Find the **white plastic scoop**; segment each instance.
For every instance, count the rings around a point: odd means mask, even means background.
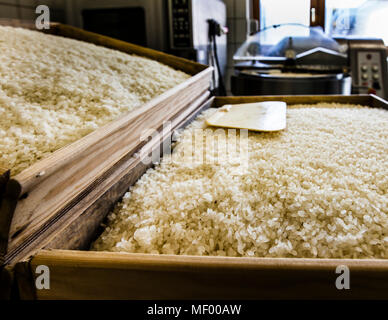
[[[219,109],[206,120],[207,125],[218,127],[242,129],[247,129],[253,131],[267,131],[265,132],[285,130],[286,126],[286,113],[287,105],[285,102],[277,101],[269,101],[267,102],[252,103],[232,105],[225,105]]]

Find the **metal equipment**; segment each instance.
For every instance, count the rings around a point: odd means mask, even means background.
[[[337,41],[325,35],[320,27],[308,27],[296,24],[285,24],[270,27],[253,35],[239,48],[234,57],[235,63],[235,73],[232,77],[232,93],[236,95],[255,95],[328,94],[374,93],[386,99],[388,93],[387,64],[387,52],[382,41],[370,39],[341,39]]]
[[[366,94],[370,93],[375,94],[388,100],[388,79],[387,54],[387,50],[383,41],[379,39],[348,39],[348,47],[350,63],[350,68],[352,76],[352,87],[354,93]]]

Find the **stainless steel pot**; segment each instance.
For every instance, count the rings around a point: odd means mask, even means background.
[[[249,73],[242,71],[237,71],[236,75],[232,75],[231,87],[233,95],[303,95],[326,94],[342,94],[346,95],[351,94],[351,76],[342,73],[334,74],[315,74],[303,76],[304,75],[291,76],[279,74],[257,73]]]

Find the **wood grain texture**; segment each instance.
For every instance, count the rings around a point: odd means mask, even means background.
[[[6,168],[4,168],[0,167],[0,204],[1,206],[1,201],[6,188],[6,186],[10,176],[10,170],[9,170]]]
[[[19,185],[21,190],[21,195],[14,213],[10,233],[9,250],[13,250],[25,241],[30,234],[36,232],[49,218],[80,193],[97,178],[128,153],[133,153],[138,146],[141,136],[145,130],[158,128],[163,122],[168,120],[178,112],[200,96],[206,88],[207,79],[202,79],[192,84],[191,88],[186,88],[184,96],[177,94],[149,104],[126,115],[68,146],[59,150],[52,155],[30,167],[18,175],[12,178],[12,184]],[[10,192],[6,192],[11,196]]]
[[[5,300],[10,300],[12,297],[12,291],[14,287],[14,269],[8,266],[4,267],[0,265],[0,301]]]
[[[53,239],[44,247],[52,249],[73,249],[82,250],[89,249],[90,243],[98,237],[100,229],[100,224],[117,203],[128,190],[152,164],[144,161],[145,157],[155,154],[161,155],[167,149],[171,147],[171,139],[174,130],[183,128],[201,112],[210,106],[212,100],[208,100],[209,93],[205,93],[201,98],[171,120],[171,128],[167,131],[163,131],[163,128],[159,128],[159,137],[154,141],[149,142],[135,153],[135,155],[125,159],[112,168],[104,181],[96,188],[81,202],[74,209],[75,214],[67,214],[58,222],[53,233]],[[51,240],[45,233],[45,240]]]
[[[218,97],[215,99],[214,106],[216,107],[220,107],[226,104],[232,104],[247,103],[267,101],[283,101],[290,105],[295,104],[314,104],[323,102],[332,103],[341,103],[358,104],[373,107],[378,107],[388,109],[388,102],[376,96],[370,95],[322,95],[324,96],[316,95],[317,96],[311,95],[306,96],[300,95],[296,95],[294,96],[259,96],[237,97]]]
[[[0,204],[1,206],[1,201],[3,194],[5,191],[7,182],[8,182],[10,175],[10,170],[9,170],[6,168],[0,167]]]
[[[50,268],[51,284],[50,290],[36,290],[37,299],[260,299],[303,299],[325,299],[329,298],[348,299],[388,299],[388,260],[292,259],[206,257],[163,255],[93,252],[58,250],[47,251],[43,250],[33,257],[30,263],[32,271],[39,265],[46,265]],[[334,284],[338,275],[335,271],[338,265],[346,265],[350,271],[350,290],[338,290]]]
[[[22,274],[26,293],[21,292],[22,297],[42,299],[269,299],[388,299],[388,260],[366,259],[361,260],[339,259],[241,258],[135,254],[63,250],[58,249],[85,249],[98,227],[97,221],[107,212],[109,207],[123,191],[122,183],[132,184],[146,168],[128,165],[128,168],[134,179],[113,179],[116,183],[101,196],[102,202],[93,200],[96,205],[85,211],[62,232],[57,234],[47,246],[58,250],[41,250],[32,257],[29,268],[21,269],[31,275]],[[332,97],[294,97],[281,98],[288,103],[316,103],[325,101],[360,104],[383,108],[387,108],[387,102],[372,96]],[[35,291],[34,286],[34,275],[32,271],[40,264],[49,266],[51,274],[51,289]],[[225,97],[210,99],[208,106],[217,107],[227,104],[273,100],[273,97]],[[347,265],[350,270],[350,290],[338,290],[335,286],[335,281],[338,276],[335,272],[338,265]],[[200,108],[189,116],[184,122],[190,121],[202,109]],[[30,286],[26,285],[25,279],[30,279]],[[105,200],[110,203],[104,205]],[[93,217],[95,212],[98,218]]]
[[[55,22],[51,22],[50,25],[50,29],[44,29],[38,31],[49,34],[61,36],[87,42],[106,47],[131,54],[135,54],[155,60],[192,75],[197,74],[209,68],[208,66],[197,63],[187,59],[168,54],[155,50],[130,43],[88,31],[75,27]],[[17,19],[0,19],[0,25],[6,26],[19,27],[37,31],[36,28],[35,23]]]
[[[68,247],[75,244],[80,245],[75,248],[82,248],[81,243],[87,243],[94,236],[99,223],[103,217],[109,212],[110,208],[120,197],[118,192],[124,192],[146,170],[147,167],[137,166],[150,150],[161,143],[152,141],[138,147],[134,153],[129,153],[114,165],[102,175],[96,178],[96,180],[75,199],[44,224],[38,233],[33,234],[32,241],[28,238],[19,246],[17,252],[8,252],[5,261],[11,263],[25,259],[33,254],[38,250],[45,247],[54,239],[62,245]],[[172,121],[173,126],[183,119],[185,119],[200,106],[200,103],[208,98],[209,93],[205,92],[202,96],[182,111],[179,117],[175,115]],[[168,135],[171,131],[166,131],[163,135]],[[125,185],[125,179],[128,179],[128,184]],[[93,216],[88,219],[89,215]],[[72,225],[75,229],[71,228]]]
[[[8,262],[19,252],[30,246],[36,236],[41,233],[54,220],[58,218],[58,214],[64,212],[87,193],[100,177],[123,158],[134,153],[139,146],[141,136],[146,129],[158,129],[163,122],[170,119],[183,110],[190,104],[199,99],[209,87],[212,68],[152,50],[88,32],[72,27],[54,23],[48,32],[105,46],[129,53],[134,53],[155,59],[193,75],[190,79],[164,93],[137,109],[122,116],[81,139],[57,151],[50,156],[36,163],[8,181],[0,206],[0,246],[2,257]],[[4,258],[5,247],[8,255]],[[4,189],[4,184],[0,184],[0,188]]]
[[[4,263],[8,245],[8,240],[11,223],[14,210],[15,209],[18,197],[6,197],[6,187],[8,183],[10,176],[10,170],[3,171],[0,175],[0,267]]]
[[[315,8],[315,21],[312,20],[312,16],[310,12],[310,26],[321,26],[323,30],[325,27],[325,8],[326,10],[325,0],[311,0],[311,8]]]
[[[34,300],[37,298],[36,293],[35,279],[34,276],[35,273],[32,271],[30,263],[28,261],[19,262],[16,266],[15,265],[12,269],[15,279],[18,279],[12,285],[13,287],[17,287],[19,293],[23,293],[22,294],[23,299],[28,300]],[[20,298],[20,294],[19,294],[18,298]]]
[[[388,101],[387,101],[382,98],[375,95],[370,95],[370,99],[371,101],[370,106],[373,107],[377,108],[388,109]]]
[[[194,75],[208,68],[207,66],[199,64],[190,60],[167,54],[148,48],[143,47],[123,41],[115,39],[102,35],[87,31],[68,25],[56,23],[57,24],[52,24],[50,33],[92,43],[124,52],[132,54],[137,54],[160,62],[170,66],[176,69],[182,70],[189,74]]]
[[[63,153],[63,157],[69,155],[73,158],[64,166],[58,169],[27,192],[29,196],[23,197],[26,192],[21,178],[18,182],[18,176],[7,185],[15,185],[15,189],[19,188],[23,191],[16,193],[20,195],[13,216],[8,244],[8,256],[10,257],[23,246],[27,246],[30,239],[34,237],[61,214],[62,215],[73,205],[86,195],[89,186],[94,186],[102,175],[124,157],[132,155],[138,147],[142,133],[146,129],[158,129],[163,122],[168,120],[185,107],[177,108],[177,104],[169,99],[164,103],[157,104],[146,113],[131,113],[131,118],[118,130],[99,139],[95,142],[88,143],[75,152],[71,150],[82,140],[68,147],[70,149]],[[15,193],[7,191],[6,196],[3,201],[5,205],[9,203],[14,203]],[[198,99],[197,95],[193,93],[184,103],[189,104],[193,101]],[[64,158],[59,157],[58,161]],[[48,158],[46,162],[52,160]]]

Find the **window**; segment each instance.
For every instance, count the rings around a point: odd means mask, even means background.
[[[283,0],[253,0],[253,17],[259,21],[260,30],[275,24],[290,23],[297,23],[309,26],[313,26],[320,25],[329,36],[336,37],[352,36],[359,37],[367,37],[382,38],[388,47],[388,0]]]
[[[310,0],[296,0],[292,1],[286,0],[260,0],[260,30],[263,30],[272,26],[286,23],[301,24],[306,26],[310,26]],[[308,36],[308,29],[304,30],[295,26],[290,25],[288,30],[278,29],[276,33],[277,37],[271,37],[272,33],[263,33],[261,40],[262,44],[273,45],[289,33],[293,29],[294,34],[300,36]]]
[[[308,26],[310,25],[310,0],[292,0],[294,1],[286,0],[260,0],[260,29],[263,30],[263,29],[273,25],[288,23],[297,23],[302,24]]]
[[[384,39],[386,45],[388,45],[388,0],[326,0],[326,11],[325,32],[334,37],[347,36],[372,37]]]

